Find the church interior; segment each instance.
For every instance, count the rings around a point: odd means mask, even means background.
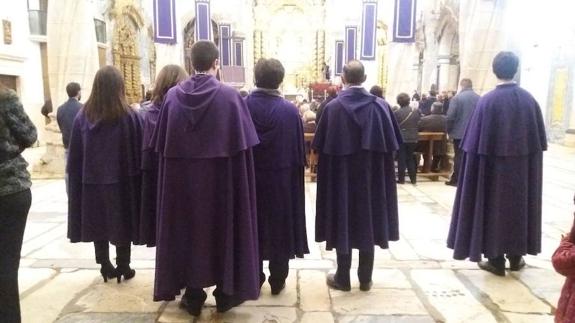
[[[0,0],[0,82],[17,93],[25,110],[38,130],[38,143],[24,152],[33,178],[33,198],[23,242],[20,265],[20,297],[23,322],[419,322],[553,322],[564,278],[556,273],[551,262],[552,254],[573,224],[575,180],[575,20],[571,18],[575,4],[564,0],[531,1],[515,0],[21,0]],[[64,181],[66,156],[55,115],[57,107],[67,100],[66,85],[71,81],[81,84],[83,99],[88,97],[97,69],[110,64],[118,68],[124,79],[128,104],[138,106],[152,89],[158,72],[168,64],[180,65],[192,76],[191,47],[201,40],[213,41],[220,51],[218,79],[241,92],[254,90],[254,65],[262,58],[277,58],[286,71],[280,90],[285,99],[312,107],[326,99],[329,87],[343,88],[343,66],[350,60],[362,61],[366,74],[365,89],[380,86],[386,101],[393,107],[400,92],[415,95],[458,93],[461,79],[472,79],[474,91],[483,96],[499,84],[492,70],[492,58],[500,51],[514,51],[521,61],[515,81],[535,97],[543,116],[549,148],[544,154],[543,187],[542,253],[525,257],[528,269],[499,278],[480,271],[473,263],[454,260],[445,243],[456,189],[443,184],[452,166],[453,148],[449,148],[441,171],[431,171],[431,149],[415,185],[398,185],[400,240],[375,251],[374,288],[368,293],[360,292],[352,281],[352,294],[331,290],[325,285],[325,275],[334,268],[336,253],[315,242],[313,230],[317,188],[313,152],[308,156],[312,164],[306,172],[306,210],[310,255],[291,261],[285,293],[275,296],[264,286],[259,300],[247,302],[225,314],[216,313],[212,297],[207,300],[208,311],[195,318],[178,309],[178,302],[153,302],[155,248],[133,247],[132,258],[139,275],[127,284],[100,284],[91,246],[69,243],[66,238],[67,198]]]

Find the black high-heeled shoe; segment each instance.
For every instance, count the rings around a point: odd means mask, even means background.
[[[117,273],[116,268],[115,268],[110,264],[106,264],[108,265],[102,265],[100,272],[102,276],[105,283],[107,283],[108,279],[112,279],[117,277]]]
[[[128,280],[133,278],[134,277],[136,273],[134,269],[131,269],[129,266],[121,267],[120,266],[116,269],[117,273],[117,282],[118,284],[121,283],[122,277],[123,275],[124,280]]]

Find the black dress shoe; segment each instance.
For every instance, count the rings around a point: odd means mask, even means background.
[[[519,271],[526,266],[526,264],[522,256],[518,257],[510,256],[512,257],[508,257],[510,264],[510,270],[513,271]]]
[[[193,298],[186,294],[182,297],[181,301],[179,306],[184,309],[190,314],[194,316],[199,316],[201,313],[201,311],[207,297],[206,293],[202,291],[202,294],[197,297]]]
[[[352,289],[351,288],[350,284],[342,284],[336,281],[335,274],[328,274],[326,280],[326,284],[330,287],[337,290],[345,291],[349,291]]]
[[[279,283],[280,284],[270,282],[271,292],[272,295],[278,295],[285,287],[285,282]]]
[[[244,301],[244,300],[231,296],[218,293],[217,295],[214,291],[214,295],[216,299],[216,308],[218,313],[222,313],[226,312],[234,307],[241,305]]]
[[[504,277],[505,275],[505,268],[503,267],[499,267],[492,264],[491,262],[487,261],[479,261],[478,264],[479,268],[486,271],[490,272],[498,276],[500,276]]]
[[[457,183],[451,182],[452,181],[447,181],[446,180],[445,185],[450,186],[457,187]]]
[[[371,288],[373,284],[371,281],[367,283],[360,283],[360,287],[359,287],[361,291],[369,291]]]

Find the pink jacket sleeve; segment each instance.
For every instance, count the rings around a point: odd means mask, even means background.
[[[562,275],[575,278],[575,244],[567,240],[563,240],[557,249],[554,253],[552,257],[552,263],[556,271]]]

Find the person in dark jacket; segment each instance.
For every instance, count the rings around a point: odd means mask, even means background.
[[[383,88],[377,85],[373,85],[375,86],[372,86],[369,92],[373,95],[380,98],[385,99],[383,91]]]
[[[454,167],[452,175],[449,181],[446,182],[446,185],[457,186],[458,176],[461,162],[462,152],[460,145],[465,132],[466,127],[471,117],[480,98],[481,97],[472,90],[472,80],[465,78],[460,81],[461,91],[450,100],[450,108],[447,112],[447,117],[446,130],[448,133],[450,139],[453,140],[454,155]]]
[[[458,260],[468,259],[478,263],[479,268],[499,276],[506,276],[506,260],[508,259],[510,271],[519,271],[526,265],[522,255],[536,255],[541,252],[542,232],[542,195],[543,153],[547,148],[547,140],[544,120],[539,105],[530,93],[518,86],[513,80],[519,66],[519,58],[513,52],[501,52],[495,56],[492,64],[493,70],[500,83],[497,87],[479,100],[468,125],[461,146],[463,151],[462,162],[447,243],[448,247],[454,250],[454,258]],[[488,261],[481,261],[484,256]]]
[[[325,242],[328,250],[335,248],[337,252],[337,270],[335,274],[329,274],[326,281],[329,287],[344,291],[351,291],[350,274],[352,249],[359,249],[358,277],[361,291],[367,291],[371,289],[374,258],[374,245],[385,249],[389,247],[389,241],[399,240],[397,200],[397,188],[395,180],[394,154],[402,141],[397,123],[387,102],[368,93],[361,85],[366,80],[365,71],[361,62],[352,59],[343,69],[343,81],[346,87],[327,107],[314,137],[313,146],[319,155],[317,183],[316,222],[316,242]]]
[[[395,117],[398,123],[403,141],[399,148],[398,155],[398,176],[397,183],[401,184],[405,184],[405,171],[407,167],[409,177],[412,184],[416,184],[417,163],[414,154],[418,140],[418,124],[421,117],[418,110],[413,110],[410,106],[410,99],[408,93],[402,93],[397,96],[397,103],[399,104],[400,108],[394,112]]]
[[[41,109],[41,114],[44,116],[46,125],[50,123],[51,121],[49,114],[52,113],[53,109],[52,101],[51,99],[47,99]]]
[[[62,141],[65,149],[67,150],[69,145],[70,136],[72,129],[73,123],[76,116],[81,109],[82,105],[79,101],[81,98],[81,88],[79,84],[75,82],[70,82],[66,87],[66,91],[69,98],[66,102],[59,107],[57,111],[57,122],[59,127],[62,134]]]
[[[83,242],[94,242],[96,263],[101,265],[100,272],[105,283],[109,278],[116,278],[119,283],[123,276],[126,280],[135,277],[135,271],[130,268],[130,260],[131,242],[138,241],[138,226],[140,199],[140,164],[142,137],[142,124],[140,114],[132,110],[127,103],[123,78],[119,70],[112,66],[104,66],[96,73],[90,96],[74,121],[70,139],[67,169],[69,181],[68,237],[72,243]],[[109,256],[109,242],[116,246],[116,268],[111,264]]]
[[[306,231],[305,210],[304,169],[305,164],[304,143],[304,132],[297,108],[282,97],[278,89],[283,80],[285,71],[280,61],[273,59],[260,59],[255,66],[254,75],[257,88],[245,99],[261,143],[254,147],[254,164],[256,179],[256,197],[258,224],[258,235],[261,265],[260,276],[260,283],[266,282],[263,270],[263,260],[269,260],[269,282],[272,295],[277,295],[284,289],[289,270],[289,260],[295,257],[303,258],[304,254],[309,253]],[[314,114],[311,110],[305,113]]]
[[[31,204],[31,180],[27,168],[28,164],[21,155],[24,150],[34,144],[37,139],[37,130],[25,112],[15,92],[6,88],[0,82],[0,250],[2,254],[0,258],[0,321],[5,322],[21,322],[18,282],[18,271],[23,238],[27,217]]]
[[[431,115],[425,116],[419,121],[418,128],[419,132],[446,132],[446,118],[443,114],[443,104],[440,102],[435,102],[432,106],[431,111]],[[447,143],[445,139],[440,141],[434,141],[433,152],[433,157],[431,170],[434,172],[440,172],[440,164],[442,160],[444,160],[447,153]],[[424,144],[418,147],[418,151],[426,153],[430,142],[425,142]]]
[[[337,97],[337,89],[335,86],[331,86],[327,89],[327,93],[328,95],[326,98],[319,106],[316,113],[316,123],[319,123],[323,112],[328,103],[332,101],[333,99]]]
[[[431,114],[431,107],[433,103],[437,101],[437,95],[436,91],[432,90],[429,91],[429,96],[424,98],[420,101],[419,107],[419,111],[421,115],[425,116]]]

